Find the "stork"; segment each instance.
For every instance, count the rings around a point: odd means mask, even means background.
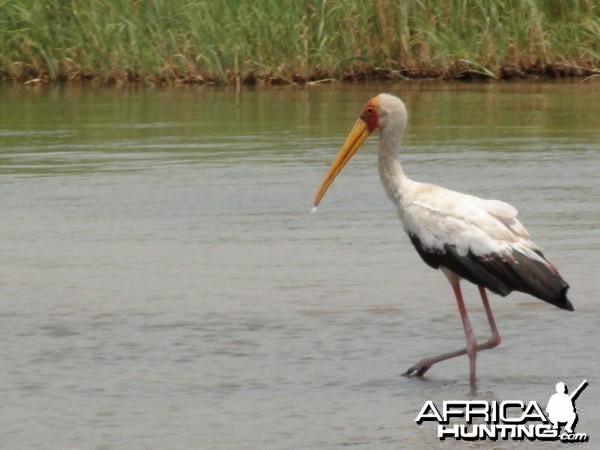
[[[470,372],[470,386],[473,391],[476,385],[476,357],[478,352],[499,346],[501,340],[487,296],[486,289],[505,297],[513,291],[524,292],[563,309],[573,311],[573,306],[567,298],[568,285],[555,268],[530,239],[527,231],[517,218],[517,210],[509,204],[498,200],[484,199],[450,190],[435,185],[413,181],[406,176],[398,159],[401,148],[401,142],[407,121],[407,113],[404,103],[393,95],[381,94],[368,101],[320,186],[314,200],[314,212],[334,179],[375,129],[380,129],[378,165],[381,182],[389,198],[396,206],[405,231],[422,259],[432,268],[441,270],[447,278],[454,292],[465,333],[467,343],[465,348],[420,360],[406,371],[405,375],[423,376],[435,363],[466,354],[469,358]],[[484,343],[477,345],[462,296],[460,284],[462,278],[478,286],[491,331],[491,337]]]

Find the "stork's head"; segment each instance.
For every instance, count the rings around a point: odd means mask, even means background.
[[[315,197],[313,204],[315,209],[336,177],[373,131],[378,128],[381,130],[382,134],[393,131],[401,136],[404,130],[407,119],[407,112],[404,104],[399,98],[389,94],[381,94],[369,100],[363,108],[361,115],[355,123],[340,151],[326,175]]]

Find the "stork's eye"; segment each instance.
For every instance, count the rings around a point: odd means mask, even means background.
[[[368,124],[368,128],[370,132],[371,132],[378,127],[378,113],[375,102],[368,102],[363,108],[361,112],[360,118]]]

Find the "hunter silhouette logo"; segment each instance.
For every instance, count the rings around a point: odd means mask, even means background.
[[[524,440],[559,440],[563,442],[585,442],[589,440],[589,435],[585,433],[575,433],[574,428],[578,421],[574,401],[589,383],[585,379],[569,396],[566,384],[562,382],[556,383],[556,393],[551,396],[545,409],[548,415],[544,414],[544,409],[536,401],[506,400],[501,402],[484,400],[459,400],[443,401],[440,408],[432,400],[425,403],[414,421],[419,425],[427,421],[437,422],[437,437],[441,440],[452,438],[459,440]],[[565,424],[562,431],[561,424]]]
[[[577,416],[574,404],[576,398],[587,385],[588,381],[584,380],[571,395],[567,395],[567,389],[564,383],[560,382],[556,384],[556,394],[552,395],[548,402],[547,408],[548,416],[553,425],[554,430],[559,428],[559,423],[566,423],[565,430],[566,433],[573,434],[573,428],[577,421]]]

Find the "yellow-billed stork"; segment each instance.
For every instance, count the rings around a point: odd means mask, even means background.
[[[381,94],[368,101],[318,190],[314,202],[314,212],[335,178],[371,133],[377,128],[381,131],[378,160],[380,178],[387,194],[396,207],[405,230],[420,256],[430,267],[443,270],[454,291],[467,340],[467,348],[423,359],[408,369],[405,375],[423,375],[435,363],[468,353],[470,364],[470,387],[475,390],[476,376],[476,356],[478,351],[496,347],[501,341],[486,293],[486,288],[504,297],[513,291],[527,293],[563,309],[572,311],[573,307],[566,295],[569,287],[552,264],[544,256],[538,247],[529,240],[529,234],[517,218],[517,210],[506,202],[480,198],[446,189],[435,185],[413,181],[406,176],[398,159],[401,147],[401,141],[407,121],[407,113],[404,103],[393,95]],[[492,333],[487,342],[477,345],[461,294],[460,279],[466,279],[478,286]]]

